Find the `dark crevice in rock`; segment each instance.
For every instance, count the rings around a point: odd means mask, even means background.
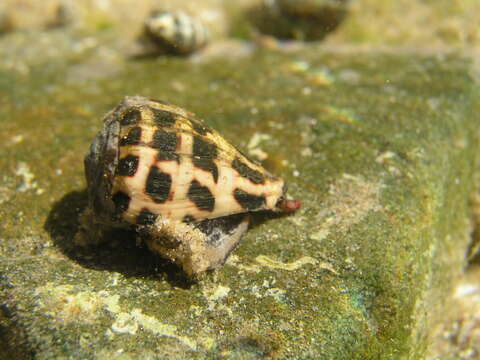
[[[26,339],[25,329],[17,325],[14,315],[15,311],[5,302],[5,297],[1,293],[0,296],[0,359],[16,359],[21,360],[34,358],[34,350],[30,348]]]

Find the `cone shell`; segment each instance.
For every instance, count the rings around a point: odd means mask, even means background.
[[[90,190],[90,199],[96,212],[108,212],[97,214],[106,219],[120,218],[131,224],[144,224],[152,221],[158,216],[174,220],[192,222],[246,212],[265,210],[273,210],[284,196],[285,186],[283,180],[274,177],[261,166],[250,160],[214,130],[181,108],[161,102],[138,97],[127,97],[119,106],[107,115],[103,130],[97,136],[86,158],[86,174]]]

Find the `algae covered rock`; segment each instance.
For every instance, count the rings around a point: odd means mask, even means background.
[[[54,66],[29,66],[27,75],[0,63],[2,141],[0,205],[0,289],[1,313],[0,352],[16,358],[162,358],[197,359],[226,358],[371,359],[422,358],[429,338],[427,315],[435,317],[437,305],[461,270],[470,232],[468,197],[474,187],[475,160],[479,149],[477,136],[478,88],[471,75],[473,66],[469,60],[454,56],[425,56],[403,52],[396,53],[319,51],[319,46],[305,46],[294,52],[261,51],[244,58],[211,58],[200,63],[178,59],[151,59],[127,62],[114,73],[72,81],[72,74],[86,57]],[[84,247],[78,235],[80,214],[87,205],[82,156],[99,127],[98,118],[128,94],[163,99],[189,109],[231,141],[261,160],[266,169],[285,176],[291,194],[305,203],[297,215],[274,220],[265,214],[256,218],[242,245],[223,267],[195,282],[189,282],[178,268],[136,245],[134,234],[113,230],[107,244]]]

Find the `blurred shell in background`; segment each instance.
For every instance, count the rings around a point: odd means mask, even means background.
[[[280,9],[285,13],[292,15],[302,16],[316,16],[328,10],[338,10],[343,9],[350,0],[277,0],[273,1],[269,0],[266,2],[275,2]]]
[[[200,20],[189,15],[182,11],[169,11],[171,12],[155,11],[145,22],[145,27],[142,42],[149,43],[151,51],[162,54],[183,55],[189,55],[205,47],[209,39],[209,33],[207,28]]]
[[[250,13],[250,17],[253,24],[261,33],[273,36],[280,39],[290,39],[306,41],[314,41],[323,39],[326,35],[334,30],[339,26],[346,16],[348,12],[348,6],[349,0],[264,0],[261,6],[251,9]]]

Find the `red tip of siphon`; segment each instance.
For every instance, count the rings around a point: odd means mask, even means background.
[[[285,200],[280,203],[280,209],[284,211],[285,212],[290,213],[294,212],[300,208],[301,206],[301,201],[297,200]]]

